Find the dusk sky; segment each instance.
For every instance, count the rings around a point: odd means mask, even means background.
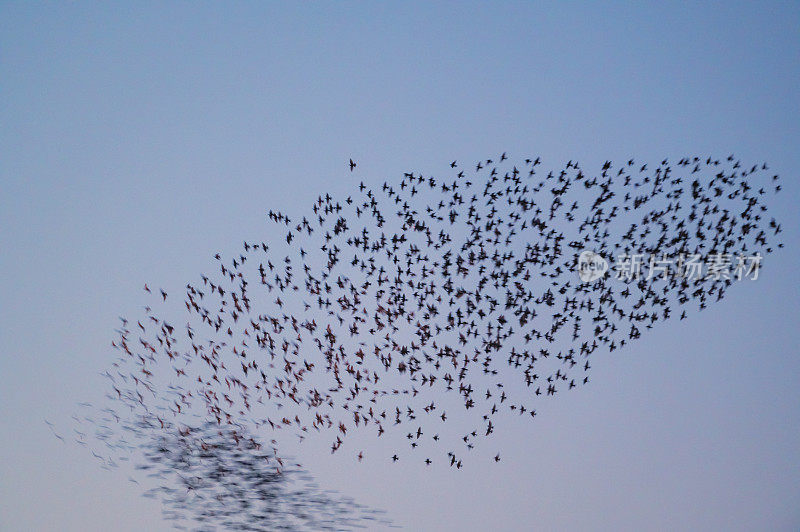
[[[113,357],[110,346],[120,316],[141,313],[144,282],[178,292],[201,272],[214,268],[214,252],[236,253],[243,240],[281,239],[265,218],[269,209],[302,216],[321,192],[346,197],[363,181],[377,188],[411,170],[434,176],[446,173],[451,160],[473,163],[506,152],[517,159],[540,156],[545,168],[560,169],[571,159],[596,172],[606,160],[651,162],[691,156],[737,157],[750,164],[766,162],[783,180],[783,191],[770,199],[770,214],[782,224],[785,247],[765,257],[760,277],[734,284],[723,299],[681,321],[669,319],[622,349],[593,353],[591,383],[541,404],[536,420],[506,425],[493,443],[504,455],[500,463],[473,462],[461,470],[408,463],[401,466],[328,453],[326,439],[294,451],[320,485],[381,510],[404,530],[787,530],[800,530],[800,274],[800,216],[797,171],[800,161],[800,3],[535,3],[512,2],[384,3],[0,2],[0,474],[0,531],[172,530],[157,500],[146,499],[124,470],[103,471],[84,447],[55,439],[45,419],[68,434],[79,401],[102,404],[107,385],[100,375]],[[390,452],[374,439],[364,442],[367,458]]]

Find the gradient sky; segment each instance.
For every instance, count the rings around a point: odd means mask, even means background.
[[[622,350],[594,355],[591,384],[543,404],[535,421],[506,427],[496,438],[504,460],[498,464],[471,463],[461,471],[412,465],[389,467],[379,460],[362,463],[309,446],[302,457],[320,484],[387,511],[397,523],[414,530],[800,530],[800,288],[799,264],[800,72],[800,7],[799,3],[609,4],[562,3],[535,7],[527,3],[299,3],[0,3],[0,531],[169,530],[157,502],[142,498],[125,473],[102,471],[86,450],[51,437],[45,418],[68,430],[76,402],[100,396],[117,316],[140,313],[144,281],[177,290],[212,265],[213,252],[234,252],[244,239],[270,240],[264,212],[275,207],[291,215],[306,211],[319,192],[346,193],[363,181],[379,185],[412,170],[437,175],[454,159],[473,162],[507,151],[514,157],[541,155],[546,169],[576,158],[585,170],[596,171],[606,159],[651,162],[691,155],[724,157],[732,152],[748,163],[765,161],[784,178],[784,190],[770,205],[785,229],[785,249],[765,258],[760,280],[733,286],[725,300],[682,322],[669,320]],[[358,162],[357,175],[347,171],[350,156]],[[387,452],[375,441],[365,454]]]

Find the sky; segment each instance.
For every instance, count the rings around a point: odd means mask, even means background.
[[[301,457],[320,483],[377,508],[409,530],[798,530],[800,524],[800,363],[797,332],[800,321],[798,262],[800,131],[800,8],[797,3],[499,3],[339,3],[181,2],[93,3],[0,2],[0,458],[0,530],[169,530],[156,501],[143,498],[124,473],[102,470],[85,449],[55,440],[44,420],[67,427],[77,402],[99,395],[118,316],[140,312],[145,281],[177,290],[212,264],[215,251],[234,252],[244,239],[273,239],[265,212],[276,207],[290,215],[304,213],[321,191],[344,196],[362,181],[379,186],[412,170],[434,175],[445,172],[450,160],[476,161],[508,152],[512,157],[542,156],[544,167],[560,168],[570,159],[597,171],[605,160],[654,162],[690,155],[724,157],[733,152],[744,161],[765,162],[784,178],[784,189],[770,205],[785,230],[785,248],[765,258],[760,279],[735,285],[723,301],[685,321],[668,321],[623,349],[594,355],[592,382],[543,406],[534,422],[512,426],[496,437],[504,458],[499,464],[473,464],[459,471],[411,465],[398,468],[310,449]],[[351,156],[359,165],[353,175],[346,164]],[[384,452],[375,441],[366,454]]]

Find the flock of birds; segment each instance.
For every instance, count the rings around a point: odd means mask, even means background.
[[[240,444],[241,430],[206,422],[195,427],[194,431],[162,432],[148,436],[154,444],[146,448],[143,463],[137,467],[166,482],[145,492],[146,497],[160,497],[164,504],[166,518],[176,523],[178,529],[187,528],[180,523],[193,522],[209,529],[220,527],[225,530],[341,530],[370,527],[374,524],[391,525],[381,511],[371,509],[352,500],[319,488],[311,476],[297,464],[286,464],[279,473],[269,463],[277,458],[272,452],[266,452],[250,438]],[[144,422],[130,429],[139,432],[154,429]]]
[[[685,276],[677,269],[649,279],[606,276],[585,284],[578,279],[576,260],[583,249],[608,257],[637,254],[662,257],[727,254],[733,257],[772,253],[781,225],[767,216],[766,196],[781,190],[777,175],[770,175],[766,164],[744,166],[735,158],[685,157],[673,164],[606,163],[594,173],[571,161],[558,171],[543,171],[539,157],[512,163],[505,154],[465,167],[453,160],[448,177],[437,178],[409,171],[397,183],[361,184],[345,199],[322,193],[304,216],[269,210],[270,238],[247,240],[233,256],[214,255],[216,269],[187,284],[181,295],[144,284],[148,302],[139,318],[123,318],[113,343],[116,357],[104,374],[109,383],[108,402],[93,417],[74,418],[93,425],[106,453],[141,451],[145,465],[172,483],[157,492],[170,507],[198,513],[193,518],[232,529],[274,529],[305,526],[289,516],[314,513],[279,501],[280,480],[299,470],[280,452],[310,438],[327,438],[331,453],[348,453],[357,462],[369,459],[390,463],[412,461],[461,469],[475,450],[515,417],[533,420],[543,400],[588,383],[591,355],[623,348],[659,322],[675,316],[685,319],[690,302],[701,309],[721,298],[736,279],[726,275]],[[347,443],[354,434],[385,440],[384,454],[368,456],[360,446]],[[352,513],[348,521],[304,522],[309,528],[358,526]],[[491,449],[486,458],[501,461],[500,449]],[[107,468],[116,459],[96,454]],[[88,444],[85,430],[77,430],[81,444]]]

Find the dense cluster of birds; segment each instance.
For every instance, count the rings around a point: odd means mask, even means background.
[[[181,530],[196,524],[206,530],[347,530],[355,528],[374,528],[374,524],[391,525],[382,512],[361,505],[332,491],[321,489],[299,464],[285,463],[278,473],[270,462],[283,462],[274,452],[265,450],[250,437],[240,443],[243,428],[221,427],[209,421],[175,431],[164,431],[143,421],[130,429],[137,432],[146,431],[153,444],[143,449],[144,460],[136,467],[158,478],[159,485],[145,492],[146,497],[158,497],[163,501],[165,517]]]
[[[105,374],[110,385],[105,419],[152,426],[185,451],[164,450],[164,460],[180,472],[187,457],[187,439],[225,452],[210,455],[217,465],[223,454],[231,459],[226,471],[251,470],[234,449],[272,448],[270,465],[276,474],[286,473],[278,452],[314,435],[328,437],[331,453],[348,452],[359,462],[367,458],[362,449],[346,445],[350,435],[367,433],[387,440],[385,454],[373,458],[391,463],[409,459],[461,468],[467,455],[513,416],[534,419],[541,400],[588,383],[591,354],[623,348],[659,322],[675,316],[685,319],[690,302],[701,309],[722,298],[737,277],[718,273],[689,278],[678,265],[653,277],[608,275],[584,284],[576,273],[578,254],[588,249],[608,259],[634,255],[677,258],[690,255],[743,257],[769,253],[779,246],[780,225],[767,215],[766,196],[780,190],[779,178],[763,164],[745,166],[735,158],[688,157],[655,165],[607,162],[591,173],[572,160],[556,172],[543,170],[539,157],[512,163],[505,153],[464,168],[453,160],[446,178],[408,172],[396,183],[369,186],[363,182],[345,199],[322,193],[304,216],[269,210],[270,238],[247,240],[231,258],[215,254],[216,269],[187,284],[181,296],[144,284],[149,299],[141,317],[122,320],[112,345],[118,354]],[[237,486],[260,484],[262,480],[249,476]],[[488,458],[499,462],[501,455],[493,449]]]

